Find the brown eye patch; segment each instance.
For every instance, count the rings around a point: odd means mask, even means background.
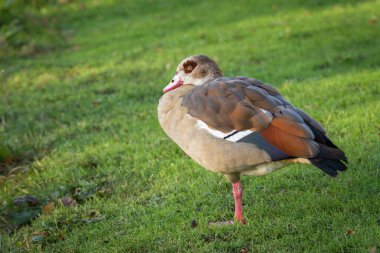
[[[196,62],[192,60],[190,60],[186,61],[183,65],[183,68],[186,74],[187,73],[191,73],[193,70],[197,65],[197,63]]]

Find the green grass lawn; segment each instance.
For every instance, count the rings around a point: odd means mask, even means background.
[[[92,1],[64,4],[50,13],[49,6],[45,11],[46,15],[55,15],[60,21],[61,30],[70,37],[68,45],[52,52],[29,56],[4,56],[0,63],[0,116],[4,119],[1,142],[11,150],[11,161],[3,163],[0,178],[0,252],[36,252],[240,252],[243,248],[253,252],[368,252],[380,247],[380,147],[379,142],[380,112],[380,1],[374,1],[244,1],[137,1]],[[287,99],[310,114],[324,125],[333,141],[346,152],[350,162],[349,170],[334,180],[311,166],[293,165],[264,177],[243,177],[244,209],[247,224],[222,227],[208,227],[209,221],[232,219],[234,206],[231,187],[222,176],[208,172],[195,163],[165,136],[158,123],[156,108],[164,86],[171,80],[179,61],[192,54],[205,54],[217,60],[226,76],[242,75],[254,77],[277,87]],[[33,200],[23,201],[19,196],[32,195]]]

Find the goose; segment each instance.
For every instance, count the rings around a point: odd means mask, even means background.
[[[345,153],[330,140],[321,124],[315,120],[305,112],[297,108],[290,103],[273,87],[263,82],[253,78],[241,76],[233,77],[224,77],[219,67],[215,61],[204,55],[195,55],[186,58],[180,62],[170,83],[165,87],[157,109],[159,122],[164,132],[189,156],[208,171],[225,175],[228,182],[232,183],[232,190],[235,204],[234,222],[245,224],[242,209],[242,185],[240,181],[240,176],[262,176],[294,163],[311,164],[333,177],[337,176],[339,171],[346,171],[348,162]]]

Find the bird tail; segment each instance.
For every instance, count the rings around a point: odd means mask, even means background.
[[[325,145],[321,144],[320,145],[320,151],[318,155],[314,158],[309,159],[312,164],[320,169],[327,174],[333,177],[335,177],[338,175],[338,171],[346,171],[348,162],[344,152],[338,148],[334,145],[336,147],[329,147]]]

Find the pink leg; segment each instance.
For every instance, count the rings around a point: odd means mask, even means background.
[[[245,221],[243,217],[242,208],[242,189],[241,182],[239,181],[232,184],[233,186],[233,192],[235,203],[235,219],[240,222],[240,223],[245,224]]]

